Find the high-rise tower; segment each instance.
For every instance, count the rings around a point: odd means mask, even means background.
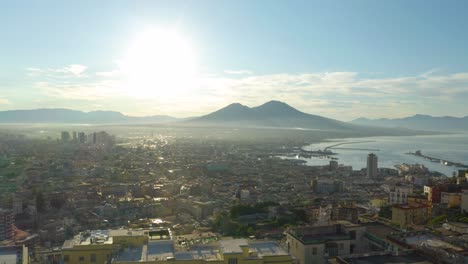
[[[367,177],[371,179],[374,179],[378,177],[378,157],[374,153],[370,153],[367,158]]]

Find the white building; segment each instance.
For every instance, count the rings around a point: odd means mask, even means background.
[[[413,187],[411,186],[395,186],[394,190],[389,192],[389,204],[393,205],[394,204],[406,204],[408,200],[408,195],[412,195],[413,193]]]

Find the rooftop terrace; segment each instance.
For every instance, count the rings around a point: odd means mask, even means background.
[[[14,247],[0,247],[0,263],[3,264],[16,264],[17,262],[17,249]]]

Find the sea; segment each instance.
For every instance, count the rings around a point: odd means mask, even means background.
[[[382,168],[395,168],[395,165],[404,163],[411,164],[422,164],[430,170],[439,172],[447,176],[451,176],[461,168],[451,166],[447,166],[438,162],[432,162],[421,157],[406,154],[420,150],[424,155],[449,161],[456,162],[468,165],[468,134],[450,134],[448,135],[401,136],[395,137],[379,137],[357,138],[335,139],[309,145],[303,147],[304,150],[322,150],[333,145],[342,144],[330,149],[330,150],[339,155],[330,156],[337,158],[339,163],[348,166],[352,166],[355,171],[366,167],[367,155],[372,152],[378,156],[378,166]],[[313,157],[311,158],[299,158],[306,161],[306,164],[312,166],[329,164],[330,157]]]

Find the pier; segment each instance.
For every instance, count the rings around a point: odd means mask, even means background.
[[[367,140],[369,141],[361,141],[345,142],[339,143],[332,145],[329,146],[324,149],[324,151],[328,151],[330,149],[335,149],[348,150],[352,150],[371,151],[379,151],[379,149],[358,148],[354,148],[338,147],[339,146],[351,144],[367,143],[374,142],[376,142],[372,140]]]
[[[431,161],[432,162],[439,163],[446,166],[453,166],[463,168],[468,168],[468,165],[462,163],[449,161],[447,160],[437,158],[428,156],[423,154],[422,153],[419,149],[418,151],[414,152],[415,153],[411,152],[405,154],[412,155],[426,159]]]
[[[375,152],[379,151],[379,149],[375,149],[359,148],[334,148],[332,149],[345,150],[352,150],[367,151]]]

